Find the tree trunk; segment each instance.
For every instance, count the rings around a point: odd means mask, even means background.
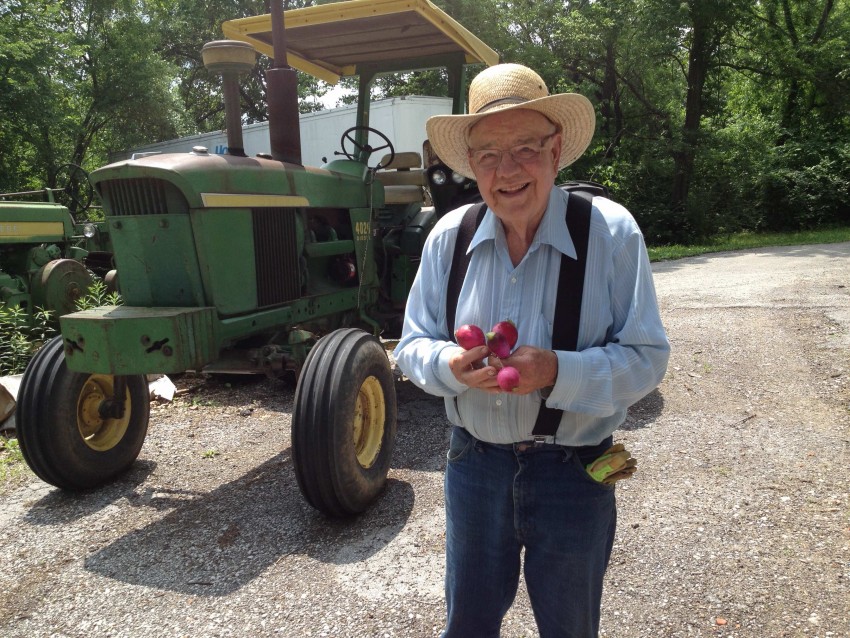
[[[674,152],[674,177],[672,199],[672,210],[683,212],[687,211],[687,201],[690,184],[693,174],[694,160],[698,144],[700,125],[703,107],[703,91],[712,55],[711,19],[698,8],[693,11],[693,24],[687,76],[687,90],[685,118],[680,145]]]
[[[600,110],[602,117],[602,128],[607,144],[604,156],[608,158],[612,157],[617,146],[624,132],[624,118],[620,101],[616,63],[615,36],[612,35],[606,47],[606,59],[604,79],[601,89],[600,101]]]

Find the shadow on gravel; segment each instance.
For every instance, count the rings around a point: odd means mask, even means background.
[[[440,397],[429,395],[409,381],[398,381],[396,385],[398,412],[398,423],[396,445],[391,465],[395,469],[407,469],[421,471],[442,471],[445,466],[445,454],[448,448],[450,424],[445,414],[444,400]]]
[[[113,504],[123,498],[132,498],[136,496],[139,488],[155,470],[156,463],[149,461],[137,461],[130,469],[108,485],[95,489],[77,492],[68,492],[56,488],[33,504],[24,516],[25,520],[31,524],[43,526],[61,525],[73,522],[95,513]]]
[[[663,411],[665,402],[663,396],[657,387],[651,393],[629,408],[626,419],[619,429],[629,431],[647,427],[656,420]]]
[[[344,564],[365,559],[379,551],[394,539],[403,528],[413,508],[414,496],[411,485],[397,480],[389,481],[385,493],[366,513],[349,520],[327,519],[307,505],[299,492],[292,467],[290,451],[286,450],[239,478],[203,495],[183,495],[182,499],[164,489],[159,489],[138,504],[157,508],[164,502],[175,507],[160,520],[129,533],[87,557],[84,563],[86,570],[126,583],[200,596],[223,596],[239,590],[284,556],[302,554],[327,563]]]

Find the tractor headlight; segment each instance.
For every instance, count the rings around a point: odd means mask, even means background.
[[[452,172],[452,181],[456,184],[460,185],[461,184],[466,180],[465,176],[462,175],[456,172]]]
[[[95,225],[90,223],[83,224],[83,234],[86,238],[90,239],[94,237],[97,233],[97,229]]]
[[[437,170],[432,173],[431,178],[432,181],[435,185],[440,186],[444,185],[446,183],[447,179],[445,172],[441,170]]]

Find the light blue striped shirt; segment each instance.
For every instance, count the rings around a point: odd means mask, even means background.
[[[546,404],[565,411],[554,442],[564,445],[596,445],[613,432],[625,419],[627,408],[656,388],[665,374],[670,348],[658,311],[651,269],[642,234],[630,213],[616,202],[596,196],[593,205],[577,352],[558,351],[558,378]],[[467,206],[448,213],[437,224],[427,239],[419,269],[408,298],[402,337],[394,352],[399,367],[412,382],[430,394],[444,397],[448,420],[467,429],[475,438],[494,443],[529,441],[541,400],[539,392],[522,395],[488,393],[462,385],[449,370],[449,360],[459,347],[448,333],[446,322],[446,289],[458,227]],[[519,331],[518,344],[550,349],[561,252],[575,259],[576,252],[565,222],[568,193],[553,186],[548,207],[529,250],[519,265],[514,267],[509,256],[502,224],[489,209],[470,243],[471,261],[457,304],[456,325],[476,324],[486,331],[499,320],[512,319]]]

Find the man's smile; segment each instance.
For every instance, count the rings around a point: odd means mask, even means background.
[[[516,186],[502,187],[498,189],[498,192],[503,193],[509,195],[514,194],[521,191],[525,189],[529,186],[530,182],[527,182]]]

